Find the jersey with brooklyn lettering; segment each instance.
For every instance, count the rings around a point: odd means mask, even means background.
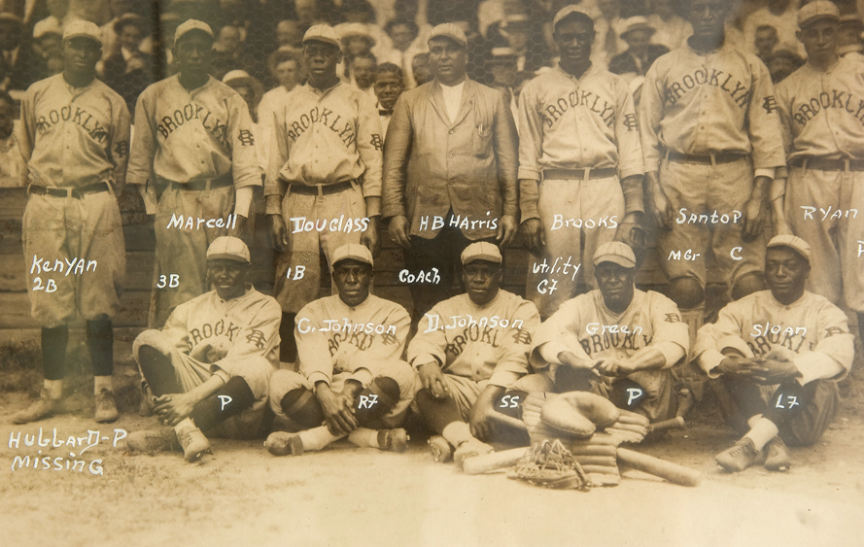
[[[226,359],[230,362],[241,363],[245,356],[262,356],[278,367],[279,329],[281,318],[281,307],[274,298],[263,294],[250,286],[243,295],[226,301],[220,298],[214,289],[177,306],[167,320],[161,332],[170,338],[178,351],[202,361],[218,365],[220,360]]]
[[[531,355],[531,364],[536,369],[545,369],[550,363],[560,364],[557,357],[562,351],[569,351],[581,359],[588,367],[602,359],[625,360],[646,347],[657,349],[667,357],[666,367],[673,367],[689,350],[689,338],[687,325],[682,320],[676,304],[670,299],[660,293],[635,289],[632,301],[625,311],[619,314],[607,309],[601,290],[594,290],[576,297],[563,303],[558,310],[544,322],[538,330]]]
[[[410,317],[407,311],[399,304],[370,294],[362,303],[355,307],[347,306],[337,294],[315,300],[302,307],[296,317],[295,336],[297,344],[300,372],[306,376],[313,386],[318,379],[330,382],[333,375],[339,372],[352,372],[360,368],[401,358],[410,328]]]
[[[777,98],[789,159],[809,156],[864,159],[864,63],[861,56],[851,55],[839,59],[834,65],[824,72],[816,70],[807,63],[777,85]]]
[[[135,128],[127,178],[129,184],[144,184],[151,178],[151,174],[170,181],[184,183],[227,176],[232,176],[236,188],[261,185],[261,174],[256,153],[254,129],[247,105],[240,95],[230,87],[210,77],[206,83],[194,90],[187,90],[175,75],[148,86],[138,98],[135,111]]]
[[[769,290],[763,290],[746,296],[727,305],[721,310],[715,323],[703,325],[698,334],[694,354],[703,370],[709,373],[723,360],[723,349],[735,349],[746,357],[763,359],[770,354],[778,354],[794,362],[806,377],[812,376],[806,371],[833,370],[837,364],[847,372],[851,366],[854,350],[853,336],[849,332],[845,313],[824,297],[807,291],[794,303],[785,305],[776,300]]]
[[[484,306],[477,306],[467,294],[461,294],[438,303],[419,322],[417,334],[408,345],[408,361],[416,367],[436,360],[445,373],[466,377],[477,381],[488,380],[490,384],[507,388],[528,371],[527,353],[532,343],[532,337],[540,322],[538,310],[533,303],[505,290],[499,290],[496,296]]]

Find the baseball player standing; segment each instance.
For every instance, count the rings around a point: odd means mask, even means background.
[[[125,248],[120,214],[116,196],[122,190],[129,146],[129,112],[122,98],[95,77],[95,66],[101,55],[101,31],[91,22],[77,21],[67,24],[63,37],[64,69],[62,73],[35,83],[28,89],[22,102],[18,143],[29,172],[28,198],[22,222],[25,263],[29,265],[27,285],[32,315],[41,325],[44,385],[39,401],[12,417],[15,423],[25,423],[48,416],[58,409],[62,392],[69,321],[79,315],[86,320],[86,340],[94,370],[95,418],[98,422],[114,421],[118,415],[112,393],[113,351],[112,317],[118,308],[118,289],[125,273]]]
[[[706,279],[706,257],[711,252],[718,267],[728,279],[733,300],[764,287],[761,272],[765,248],[761,236],[766,218],[769,186],[776,168],[785,164],[779,118],[768,68],[754,55],[738,51],[724,36],[724,23],[733,6],[726,0],[689,0],[688,16],[694,30],[686,45],[660,57],[649,69],[642,88],[639,116],[646,170],[660,232],[658,243],[661,264],[670,281],[669,294],[677,303],[693,337],[703,320]]]
[[[539,315],[533,303],[500,288],[502,277],[502,256],[497,246],[487,242],[476,242],[467,246],[461,254],[462,280],[467,292],[437,303],[420,322],[418,333],[410,342],[407,352],[409,362],[417,369],[422,386],[415,399],[416,406],[428,427],[439,434],[428,441],[435,461],[446,461],[453,457],[459,465],[463,459],[491,451],[492,447],[482,441],[491,440],[495,435],[488,417],[496,408],[508,408],[506,389],[528,372],[527,354],[532,342],[532,336],[539,324]]]
[[[642,176],[644,168],[634,103],[626,82],[622,78],[592,64],[590,60],[594,29],[593,20],[574,5],[561,8],[553,20],[553,35],[562,56],[559,65],[528,82],[519,98],[520,126],[519,165],[520,202],[523,232],[529,249],[537,261],[529,270],[526,293],[537,305],[543,318],[551,315],[562,302],[572,297],[578,285],[579,264],[586,284],[594,284],[593,267],[590,260],[598,246],[613,239],[618,232],[625,236],[643,212]],[[572,270],[559,273],[536,267],[541,263],[550,264],[572,263]]]
[[[214,289],[176,306],[161,330],[149,329],[139,334],[133,345],[133,352],[155,412],[168,428],[132,432],[127,439],[128,449],[152,452],[180,447],[187,461],[197,460],[211,447],[204,433],[234,438],[253,438],[264,435],[268,427],[266,403],[270,377],[278,360],[278,326],[280,317],[279,306],[275,299],[257,291],[249,281],[250,253],[245,243],[237,237],[221,236],[212,241],[206,252],[207,267]]]
[[[635,289],[636,258],[629,246],[622,242],[607,242],[598,247],[593,258],[598,289],[566,301],[537,331],[530,359],[533,370],[544,371],[546,377],[539,387],[544,391],[564,392],[573,390],[596,391],[608,398],[618,406],[647,416],[652,422],[672,418],[676,410],[676,401],[670,369],[686,357],[689,347],[687,325],[683,322],[674,302],[660,293]],[[535,378],[527,377],[513,388],[534,391],[538,389]]]
[[[401,360],[410,324],[408,313],[401,305],[369,294],[373,278],[373,259],[368,247],[354,243],[338,247],[332,254],[334,280],[338,293],[312,301],[301,309],[297,316],[296,333],[300,373],[282,369],[272,376],[269,404],[276,417],[275,427],[286,430],[272,432],[264,444],[273,455],[299,454],[307,450],[319,450],[345,435],[354,445],[404,452],[408,434],[400,427],[415,393],[416,376],[409,365]]]
[[[209,242],[226,233],[242,234],[248,217],[254,188],[261,185],[252,121],[245,101],[233,89],[208,75],[214,33],[207,24],[190,18],[177,27],[174,38],[174,55],[179,73],[153,84],[143,91],[136,104],[134,136],[126,181],[138,185],[148,215],[155,215],[156,259],[155,284],[150,312],[149,325],[161,325],[175,306],[207,291],[205,253]]]
[[[843,303],[858,314],[859,336],[864,340],[864,236],[864,131],[861,102],[864,97],[864,67],[859,56],[839,57],[836,48],[839,13],[833,2],[815,1],[802,7],[798,15],[800,30],[798,35],[808,53],[807,63],[777,86],[778,105],[783,124],[789,164],[788,181],[778,180],[777,202],[781,202],[785,181],[785,218],[794,233],[813,245],[812,269],[808,281],[809,290],[826,297],[836,304]]]
[[[329,260],[335,248],[347,243],[362,243],[374,251],[377,246],[381,196],[381,173],[383,141],[374,98],[339,80],[335,67],[342,57],[339,36],[331,26],[321,24],[310,27],[303,37],[303,52],[308,74],[307,83],[294,88],[278,106],[270,120],[261,121],[272,126],[264,131],[273,137],[265,186],[265,208],[270,221],[275,246],[278,251],[274,292],[283,309],[281,360],[295,361],[296,352],[293,335],[296,313],[318,295],[320,282],[320,252]]]
[[[823,297],[804,290],[812,261],[810,246],[803,240],[789,233],[771,238],[766,255],[765,276],[769,290],[758,291],[729,304],[721,310],[716,323],[704,325],[700,330],[694,351],[699,367],[711,378],[721,378],[742,416],[726,416],[731,422],[737,418],[746,420],[746,433],[736,444],[716,456],[716,462],[728,471],[740,471],[764,458],[764,465],[770,470],[787,470],[791,463],[784,442],[798,446],[812,445],[818,441],[835,415],[839,402],[837,382],[847,374],[852,364],[854,345],[844,312]]]

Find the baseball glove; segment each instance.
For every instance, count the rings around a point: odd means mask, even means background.
[[[534,444],[517,464],[514,471],[509,477],[525,481],[536,486],[559,489],[576,489],[586,491],[592,485],[579,463],[565,446],[558,439],[553,440],[546,440]]]
[[[637,266],[641,263],[648,249],[650,241],[648,219],[644,213],[639,212],[626,215],[618,227],[616,234],[616,239],[629,245],[633,251],[637,261]]]

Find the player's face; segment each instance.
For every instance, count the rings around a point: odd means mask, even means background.
[[[362,262],[351,260],[342,260],[334,267],[333,278],[336,285],[341,300],[347,305],[352,307],[360,304],[365,301],[368,296],[373,276],[371,266]]]
[[[791,303],[797,300],[803,293],[810,268],[806,261],[793,250],[786,248],[772,248],[767,251],[766,256],[765,277],[767,285],[776,299],[783,303]]]
[[[206,74],[209,67],[212,52],[213,40],[206,33],[194,31],[183,36],[175,49],[175,56],[177,64],[181,73],[186,73],[199,77]]]
[[[9,137],[13,130],[13,122],[15,118],[15,110],[14,106],[5,100],[0,100],[0,138],[5,139]]]
[[[803,29],[798,32],[798,36],[805,48],[808,57],[812,60],[823,58],[833,55],[836,49],[838,22],[828,19],[822,19],[814,22],[808,25]]]
[[[65,40],[63,44],[64,70],[73,75],[87,75],[95,72],[95,66],[101,55],[101,48],[96,42],[88,38],[82,37],[75,37],[70,39]]]
[[[295,86],[299,80],[299,67],[297,62],[293,60],[287,60],[289,61],[284,61],[278,64],[276,68],[276,76],[281,86],[290,87]]]
[[[123,27],[118,39],[122,47],[123,47],[130,51],[137,51],[140,44],[143,38],[143,35],[140,29],[134,25],[127,25]]]
[[[650,44],[652,35],[651,31],[645,30],[635,30],[629,33],[628,33],[625,39],[630,49],[637,51],[642,51]]]
[[[448,38],[443,37],[441,38],[435,38],[429,41],[429,62],[432,72],[438,80],[447,85],[454,85],[458,83],[465,77],[467,64],[467,49],[463,47],[458,43]]]
[[[371,42],[366,38],[362,36],[350,36],[343,41],[347,57],[352,57],[369,52],[371,48]]]
[[[11,21],[4,20],[0,22],[0,49],[5,50],[14,49],[19,44],[22,33],[19,25]]]
[[[690,0],[688,19],[692,26],[696,36],[715,36],[723,29],[726,17],[730,8],[730,4],[729,0]]]
[[[245,290],[245,283],[249,265],[241,262],[224,259],[208,260],[208,272],[213,286],[220,298],[227,300],[241,296]]]
[[[512,87],[516,82],[518,72],[515,60],[505,60],[501,61],[496,61],[489,65],[489,69],[495,84]]]
[[[412,73],[418,86],[429,81],[434,77],[429,66],[428,55],[416,55],[412,61]]]
[[[765,56],[771,53],[778,42],[778,37],[775,29],[764,29],[762,30],[757,30],[755,36],[754,42],[757,50],[760,56]]]
[[[298,25],[295,21],[283,20],[277,25],[276,36],[278,45],[299,46],[302,40],[302,34]]]
[[[377,75],[374,87],[375,93],[382,107],[387,110],[391,110],[394,106],[396,101],[402,92],[404,87],[402,80],[399,75],[393,72],[382,72]]]
[[[594,34],[593,30],[587,21],[570,18],[562,21],[557,26],[553,36],[560,53],[562,64],[572,66],[584,65],[589,61]]]
[[[352,64],[352,68],[357,85],[362,89],[366,89],[374,83],[375,79],[375,70],[376,66],[372,59],[362,57],[354,60]]]
[[[402,24],[396,24],[391,27],[390,37],[393,43],[394,48],[401,51],[405,51],[408,48],[415,38],[414,34],[410,26]]]
[[[614,311],[620,312],[627,308],[632,300],[634,292],[635,269],[631,268],[626,268],[612,262],[601,262],[595,269],[595,275],[598,286],[603,296],[607,307]]]
[[[327,43],[315,41],[311,41],[306,43],[303,50],[309,78],[314,87],[316,83],[324,83],[336,77],[336,66],[341,58],[341,54],[339,50],[335,45]]]
[[[502,278],[502,270],[501,265],[484,261],[478,260],[463,266],[462,272],[462,280],[468,295],[472,302],[478,305],[484,305],[493,299],[497,294]]]

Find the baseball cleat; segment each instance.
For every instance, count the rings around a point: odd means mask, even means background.
[[[126,449],[133,452],[143,452],[151,454],[157,452],[180,450],[181,448],[177,440],[177,436],[171,427],[164,428],[138,431],[130,433],[126,440]]]
[[[94,418],[97,423],[107,423],[115,421],[119,415],[116,406],[113,392],[107,389],[102,389],[94,398],[95,405]]]
[[[715,457],[715,461],[728,472],[736,472],[741,471],[759,462],[762,455],[760,451],[757,451],[752,440],[746,437],[738,441],[731,447],[722,452]]]
[[[407,442],[409,438],[405,429],[401,428],[397,428],[393,429],[383,429],[378,431],[378,445],[381,450],[397,452],[405,452],[407,449]]]
[[[437,435],[429,438],[427,442],[429,446],[433,461],[441,463],[447,463],[453,459],[453,449],[449,442],[441,436]]]
[[[295,455],[299,455],[303,454],[304,450],[303,444],[299,434],[280,431],[276,431],[269,434],[263,446],[274,456]]]
[[[464,461],[469,458],[482,455],[488,454],[495,451],[493,447],[476,439],[472,439],[461,443],[456,449],[454,455],[454,460],[457,466],[461,469]]]
[[[769,470],[774,471],[788,471],[791,466],[791,458],[787,447],[781,437],[778,435],[767,444],[765,448],[765,458],[764,467]]]
[[[12,423],[17,424],[23,424],[39,420],[53,415],[57,410],[59,405],[59,401],[50,399],[47,390],[43,389],[40,394],[40,398],[26,408],[13,415],[12,419]]]
[[[199,428],[190,420],[189,423],[182,423],[177,425],[174,429],[178,441],[183,450],[185,458],[187,462],[194,462],[200,459],[206,452],[210,452],[210,444],[207,438]]]

